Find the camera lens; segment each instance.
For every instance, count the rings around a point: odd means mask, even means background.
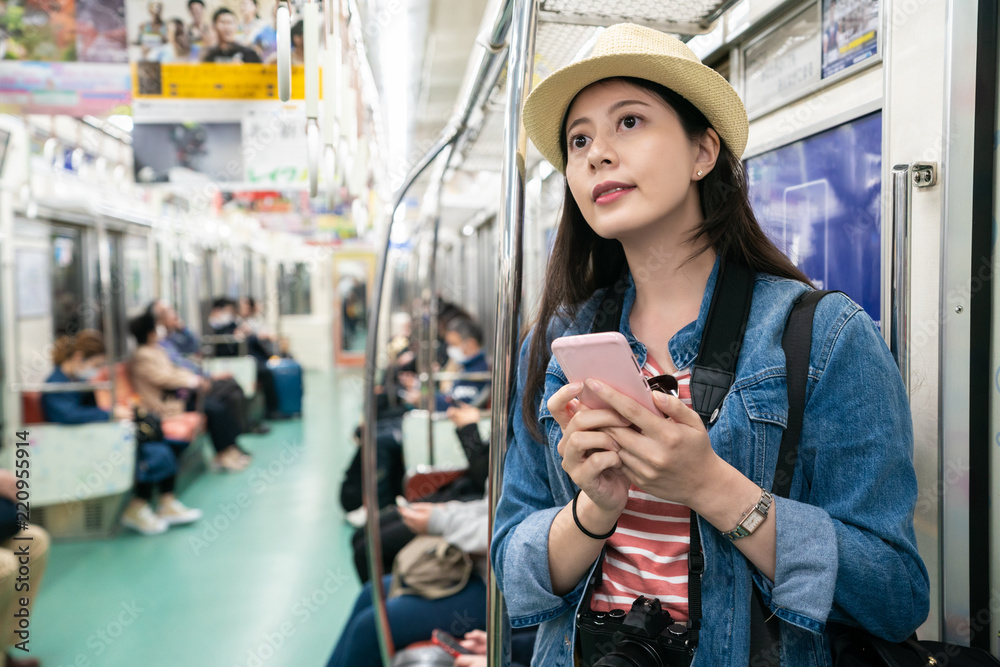
[[[663,667],[663,663],[656,651],[651,647],[638,642],[626,641],[616,646],[615,650],[594,663],[593,667]]]

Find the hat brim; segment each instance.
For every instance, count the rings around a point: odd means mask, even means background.
[[[565,170],[561,141],[562,125],[568,108],[578,93],[588,86],[604,79],[620,77],[640,78],[660,84],[683,96],[704,114],[731,152],[741,158],[748,139],[748,119],[743,103],[730,84],[718,72],[696,61],[669,55],[645,53],[621,53],[597,56],[582,60],[560,69],[544,79],[530,94],[525,102],[522,117],[528,136],[542,155],[561,172]]]

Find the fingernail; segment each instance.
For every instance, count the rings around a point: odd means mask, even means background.
[[[578,392],[583,389],[583,382],[575,382],[567,385],[571,391]]]
[[[592,379],[588,379],[587,382],[591,389],[595,391],[601,391],[603,388],[603,384],[596,380]]]

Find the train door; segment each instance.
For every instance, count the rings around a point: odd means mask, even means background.
[[[988,425],[991,376],[989,353],[994,184],[994,133],[996,129],[997,15],[996,3],[930,3],[919,5],[899,0],[886,0],[883,10],[887,38],[884,51],[883,181],[884,185],[883,284],[884,319],[893,324],[882,328],[897,356],[909,391],[915,432],[915,458],[919,487],[915,523],[920,551],[931,575],[931,613],[921,635],[998,651],[990,636],[990,610],[998,611],[995,588],[1000,582],[995,568],[990,582],[990,484],[996,489],[1000,478],[989,475],[993,447]],[[1000,553],[994,541],[994,561]]]

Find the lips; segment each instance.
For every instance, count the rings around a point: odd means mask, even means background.
[[[635,189],[636,186],[630,184],[611,181],[601,183],[594,188],[592,192],[593,199],[597,204],[609,203],[619,198],[630,191]]]

